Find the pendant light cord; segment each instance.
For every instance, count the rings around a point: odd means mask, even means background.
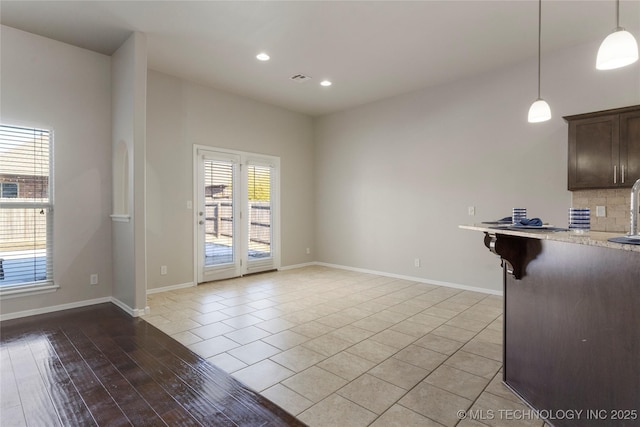
[[[619,0],[616,0],[616,30],[620,30],[621,28],[619,24],[619,6],[620,8]]]
[[[540,99],[541,74],[541,1],[543,0],[539,0],[539,10],[538,43],[538,99]]]

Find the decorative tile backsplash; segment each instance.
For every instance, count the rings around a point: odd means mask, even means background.
[[[623,189],[580,190],[572,192],[572,207],[581,208],[581,207],[590,208],[591,212],[591,230],[598,231],[628,233],[630,228],[630,189]],[[606,206],[606,217],[596,217],[596,206]]]

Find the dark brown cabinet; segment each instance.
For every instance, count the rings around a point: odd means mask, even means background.
[[[568,190],[631,187],[636,180],[640,178],[640,106],[632,106],[623,108],[563,117],[569,123],[568,178]]]

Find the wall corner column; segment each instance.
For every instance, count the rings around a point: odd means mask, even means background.
[[[146,208],[145,204],[146,174],[146,104],[147,82],[147,44],[146,35],[137,31],[112,55],[112,125],[113,197],[113,214],[118,217],[129,216],[130,221],[112,221],[113,282],[112,297],[123,307],[133,315],[143,314],[146,307]]]

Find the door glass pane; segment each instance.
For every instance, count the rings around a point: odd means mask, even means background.
[[[249,260],[256,259],[271,257],[272,230],[271,223],[271,168],[267,166],[258,166],[250,165],[248,168],[248,183],[247,181],[249,214],[248,256]]]
[[[205,266],[233,263],[234,259],[233,233],[234,229],[233,206],[233,187],[234,183],[233,162],[228,162],[204,159],[205,197]]]

